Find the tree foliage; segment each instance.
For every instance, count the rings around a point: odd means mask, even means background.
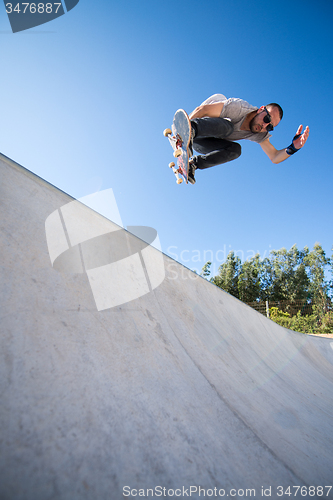
[[[332,319],[325,320],[330,305],[333,292],[333,256],[328,258],[320,244],[316,243],[311,251],[306,247],[300,251],[295,244],[289,251],[285,248],[271,251],[269,257],[262,259],[258,254],[242,263],[240,258],[232,251],[228,254],[226,261],[219,267],[217,276],[210,277],[211,262],[206,262],[201,274],[215,284],[227,292],[245,302],[259,302],[268,300],[269,302],[288,301],[292,302],[301,300],[311,305],[313,313],[305,325],[301,312],[293,318],[286,316],[280,315],[275,311],[273,315],[276,321],[288,324],[288,328],[302,330],[303,328],[314,329],[314,324],[327,324],[325,328],[332,329]],[[330,270],[331,279],[327,279]]]
[[[219,267],[219,274],[213,278],[212,277],[212,282],[232,295],[238,298],[239,294],[238,291],[238,287],[239,275],[241,267],[241,261],[239,257],[238,258],[232,250],[228,255],[225,263]]]

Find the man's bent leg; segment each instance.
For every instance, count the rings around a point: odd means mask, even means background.
[[[232,133],[234,129],[233,124],[229,120],[222,118],[215,118],[205,117],[203,118],[198,118],[191,121],[192,126],[195,131],[195,139],[212,137],[210,138],[219,138],[224,139],[228,137]]]
[[[203,154],[195,156],[191,159],[196,169],[205,169],[237,159],[241,154],[241,147],[238,143],[221,139],[216,139],[212,138],[208,139],[199,139],[195,138],[193,144],[194,149]]]

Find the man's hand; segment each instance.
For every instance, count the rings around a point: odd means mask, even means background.
[[[277,150],[270,142],[269,138],[263,141],[260,145],[264,151],[274,164],[277,164],[285,160],[302,148],[307,140],[309,135],[309,126],[306,127],[302,134],[303,126],[299,125],[296,135],[291,144],[287,149]]]
[[[307,126],[302,134],[303,127],[304,126],[300,125],[296,133],[296,136],[300,136],[297,139],[293,140],[293,144],[296,149],[299,149],[303,147],[307,140],[309,135],[309,127]]]

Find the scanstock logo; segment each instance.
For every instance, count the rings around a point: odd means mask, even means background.
[[[165,277],[164,261],[160,246],[159,238],[156,229],[144,226],[128,226],[126,230],[122,227],[122,223],[112,188],[102,191],[68,203],[51,213],[46,220],[45,225],[46,239],[51,263],[54,269],[62,273],[86,273],[88,278],[97,309],[100,311],[124,304],[149,293],[162,283]]]
[[[47,0],[31,2],[32,1],[27,2],[14,0],[8,1],[9,0],[4,0],[6,10],[11,26],[13,34],[14,33],[30,29],[49,22],[63,15],[73,9],[79,2],[79,0],[63,0],[51,1]]]

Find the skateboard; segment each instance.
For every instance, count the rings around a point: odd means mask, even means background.
[[[189,146],[191,135],[191,124],[187,114],[184,110],[180,109],[175,114],[173,120],[172,129],[165,129],[163,133],[165,137],[167,137],[174,151],[173,155],[176,159],[177,163],[177,169],[174,162],[170,162],[169,166],[173,171],[176,177],[177,184],[182,184],[183,178],[187,184],[188,182],[188,170],[190,154]]]

